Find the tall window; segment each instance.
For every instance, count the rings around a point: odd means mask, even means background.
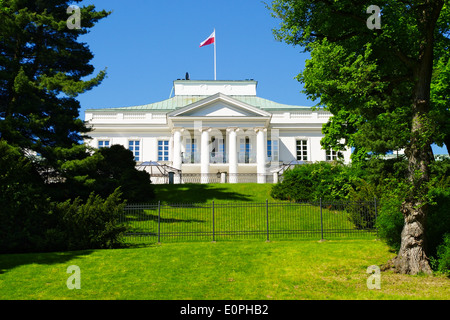
[[[250,158],[251,148],[250,139],[248,138],[241,138],[240,141],[239,161],[239,162],[244,163],[250,163]]]
[[[224,139],[212,137],[211,142],[211,161],[214,163],[224,163],[226,162],[225,155],[225,146]]]
[[[98,142],[98,146],[99,150],[101,148],[109,148],[110,146],[110,141],[108,140],[99,140]]]
[[[296,143],[296,152],[297,160],[302,161],[308,161],[308,153],[307,140],[297,140]]]
[[[326,161],[331,161],[338,160],[338,159],[343,157],[342,153],[341,152],[337,152],[332,150],[327,150],[326,153]]]
[[[197,139],[193,139],[187,138],[186,141],[186,151],[184,157],[184,161],[188,163],[195,163],[195,158],[198,152],[198,150]]]
[[[162,140],[158,141],[158,161],[169,161],[169,141],[167,140]]]
[[[277,140],[268,140],[267,143],[267,156],[269,161],[279,161],[279,141]]]
[[[133,152],[134,158],[136,162],[140,161],[140,141],[138,140],[130,140],[129,143],[129,150],[131,150]]]

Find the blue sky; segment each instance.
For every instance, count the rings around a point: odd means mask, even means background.
[[[199,48],[199,44],[203,41],[216,29],[217,53],[217,80],[235,80],[254,79],[258,81],[258,95],[281,103],[309,106],[315,104],[301,94],[302,86],[294,77],[301,72],[306,58],[300,47],[295,47],[276,41],[271,30],[279,24],[261,0],[191,0],[152,1],[148,0],[86,0],[82,4],[95,4],[97,9],[112,10],[112,14],[97,24],[89,34],[80,38],[82,42],[87,42],[95,57],[92,62],[98,71],[107,67],[108,78],[98,87],[79,97],[84,112],[86,108],[121,107],[145,104],[165,100],[169,97],[174,80],[185,77],[186,72],[189,72],[192,80],[214,80],[214,45]]]
[[[107,68],[107,77],[101,85],[78,97],[82,106],[80,117],[84,119],[84,111],[89,108],[107,108],[133,106],[161,101],[169,98],[174,80],[183,78],[188,71],[192,80],[214,80],[214,45],[199,48],[199,44],[207,38],[215,28],[217,45],[217,80],[236,80],[253,79],[258,81],[258,96],[281,103],[295,105],[312,106],[316,103],[310,100],[300,91],[304,88],[295,78],[302,70],[309,55],[302,52],[302,48],[288,45],[275,40],[271,29],[278,27],[279,21],[273,17],[262,0],[177,0],[165,1],[143,0],[84,0],[81,5],[94,4],[98,10],[112,11],[111,15],[98,23],[89,34],[81,37],[80,41],[87,43],[94,55],[92,62],[97,72]],[[447,153],[446,149],[434,148],[434,153]]]

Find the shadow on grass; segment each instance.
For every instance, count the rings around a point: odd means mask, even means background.
[[[34,264],[50,265],[57,264],[62,264],[67,263],[76,258],[78,258],[89,255],[95,250],[84,250],[82,251],[60,252],[30,253],[0,254],[0,275],[10,270],[23,265]]]
[[[252,196],[247,195],[230,190],[224,187],[212,186],[208,184],[175,184],[171,185],[159,185],[156,190],[156,199],[161,199],[162,202],[174,204],[179,203],[197,203],[197,204],[209,202],[215,199],[219,200],[238,201],[247,202],[252,201]]]
[[[194,219],[186,219],[170,218],[166,218],[160,217],[159,219],[157,214],[145,213],[145,210],[141,210],[137,213],[129,214],[125,220],[127,221],[125,222],[130,222],[134,221],[141,222],[152,221],[156,222],[160,221],[162,223],[185,223],[202,222],[200,223],[206,222],[206,220]]]

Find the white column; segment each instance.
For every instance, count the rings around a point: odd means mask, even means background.
[[[208,179],[210,160],[209,139],[209,135],[210,129],[202,129],[201,138],[201,183],[208,183]]]
[[[279,179],[278,172],[274,172],[273,175],[273,182],[274,184],[278,183],[278,177]]]
[[[234,128],[229,128],[227,129],[228,135],[228,142],[229,148],[228,152],[229,172],[229,180],[228,178],[229,183],[237,183],[238,164],[237,153],[237,131],[240,129]]]
[[[182,162],[181,153],[181,135],[182,129],[174,129],[173,132],[173,142],[174,146],[173,151],[173,167],[177,169],[181,169]]]
[[[265,183],[266,181],[265,172],[266,174],[265,165],[266,154],[265,139],[265,129],[259,128],[260,129],[256,129],[257,133],[257,148],[256,152],[257,168],[257,175],[258,173],[257,182],[260,183]]]
[[[181,148],[181,133],[185,130],[183,129],[174,129],[173,132],[173,167],[181,170],[182,165]],[[175,174],[174,182],[175,184],[179,184],[181,183],[180,176],[177,174]]]

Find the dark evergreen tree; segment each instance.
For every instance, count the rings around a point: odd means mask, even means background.
[[[95,23],[109,15],[107,11],[95,11],[94,5],[80,8],[81,29],[72,28],[67,22],[71,15],[67,13],[70,4],[82,2],[79,0],[71,1],[59,0],[2,0],[0,14],[0,136],[11,145],[19,147],[23,150],[33,151],[41,156],[47,166],[58,169],[58,158],[54,151],[56,147],[70,149],[79,143],[88,131],[84,123],[79,117],[80,104],[76,99],[77,95],[87,91],[100,84],[106,74],[104,69],[87,81],[86,79],[96,71],[90,63],[93,56],[87,44],[77,41],[80,36],[89,32]]]

